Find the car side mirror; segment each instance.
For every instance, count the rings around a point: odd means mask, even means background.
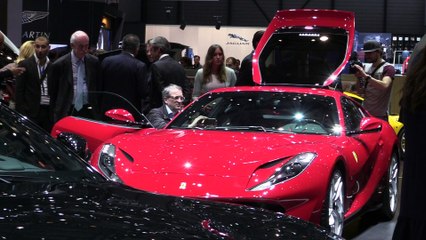
[[[83,138],[75,134],[67,132],[61,132],[56,138],[72,151],[85,160],[89,160],[91,155],[87,145],[87,141]]]
[[[360,131],[363,133],[373,132],[377,132],[381,131],[382,127],[382,121],[376,118],[372,117],[366,117],[362,119],[360,125]]]
[[[381,131],[383,122],[382,121],[382,120],[372,117],[364,117],[361,121],[360,123],[359,130],[356,130],[348,132],[348,135],[358,134],[371,133],[377,132]]]
[[[135,120],[132,114],[128,111],[124,109],[113,109],[105,112],[105,116],[106,116],[114,120],[122,121],[127,122],[135,122]]]

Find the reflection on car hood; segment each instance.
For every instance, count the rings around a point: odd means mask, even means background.
[[[291,217],[262,210],[240,206],[206,202],[151,194],[138,191],[110,183],[101,184],[57,184],[46,190],[46,185],[41,183],[23,184],[1,182],[0,215],[0,238],[5,239],[153,239],[333,239],[329,234],[311,224]]]
[[[230,131],[202,130],[173,130],[165,129],[145,135],[134,134],[122,135],[113,140],[115,144],[122,150],[133,157],[134,161],[131,167],[133,171],[141,173],[174,173],[199,174],[225,176],[249,176],[260,165],[270,161],[308,151],[322,151],[322,148],[330,148],[328,144],[336,138],[322,135],[290,134]],[[183,168],[187,163],[191,163],[191,168]],[[141,156],[147,158],[142,160]]]

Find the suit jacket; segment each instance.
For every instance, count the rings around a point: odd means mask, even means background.
[[[162,128],[166,126],[171,119],[168,115],[166,105],[163,104],[161,107],[157,108],[151,109],[147,115],[147,117],[148,119],[155,128]]]
[[[252,69],[252,60],[254,51],[251,52],[251,53],[244,58],[241,64],[241,67],[237,77],[237,80],[235,86],[253,86],[256,84],[253,82]]]
[[[38,114],[40,109],[41,91],[41,87],[42,79],[40,79],[36,60],[34,56],[32,56],[20,62],[19,66],[27,69],[21,75],[16,78],[16,91],[15,96],[16,106],[16,110],[24,115],[28,116],[30,118],[36,118]],[[52,63],[49,62],[45,71],[47,73]],[[46,77],[49,79],[49,76]]]
[[[182,87],[183,93],[186,99],[191,99],[191,94],[189,82],[186,76],[185,71],[182,65],[180,64],[170,56],[166,56],[151,64],[150,68],[151,72],[150,79],[151,88],[150,103],[151,108],[156,108],[161,106],[163,102],[161,93],[164,88],[170,84],[175,84]]]
[[[74,93],[74,87],[72,66],[71,57],[71,52],[58,59],[51,65],[48,78],[49,86],[50,104],[53,111],[54,122],[68,115],[69,112],[73,103]],[[88,91],[96,91],[97,81],[99,69],[99,63],[98,58],[90,54],[86,54],[84,64],[85,62],[85,68]],[[93,101],[90,98],[89,101]]]
[[[5,69],[1,71],[0,72],[0,81],[2,81],[6,78],[14,76],[13,75],[12,71],[8,70],[9,69]]]
[[[143,103],[147,101],[149,90],[148,86],[147,71],[148,71],[146,65],[141,61],[133,57],[127,52],[123,52],[120,54],[108,57],[107,57],[102,61],[99,82],[99,91],[106,91],[116,93],[130,101],[140,112],[143,108]],[[121,108],[127,106],[129,106],[116,101],[102,101],[103,109]]]

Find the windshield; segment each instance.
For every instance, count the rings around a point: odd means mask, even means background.
[[[59,180],[64,178],[68,179],[81,179],[82,176],[92,178],[97,178],[101,179],[98,174],[94,174],[92,169],[74,154],[68,150],[37,126],[28,121],[28,119],[7,108],[2,104],[0,104],[0,177],[9,176],[18,176],[33,177],[37,176],[38,179],[45,179],[50,181],[53,179]]]
[[[346,49],[348,42],[347,31],[340,29],[321,28],[317,27],[305,28],[298,27],[292,28],[282,28],[276,31],[271,37],[259,57],[259,65],[263,83],[268,84],[286,83],[293,84],[312,84],[322,85],[327,78],[340,66],[344,60]]]
[[[286,132],[310,134],[337,135],[338,133],[334,131],[339,124],[336,103],[334,98],[319,95],[282,92],[239,91],[241,92],[234,92],[212,93],[203,96],[178,116],[167,128],[191,128],[198,129],[248,131],[277,132],[285,133]]]

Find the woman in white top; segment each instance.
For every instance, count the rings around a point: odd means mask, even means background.
[[[213,44],[208,49],[203,68],[199,69],[196,74],[194,80],[194,85],[192,97],[194,100],[203,94],[214,89],[225,87],[234,86],[236,81],[236,75],[233,69],[225,66],[225,58],[223,48],[217,44]]]

